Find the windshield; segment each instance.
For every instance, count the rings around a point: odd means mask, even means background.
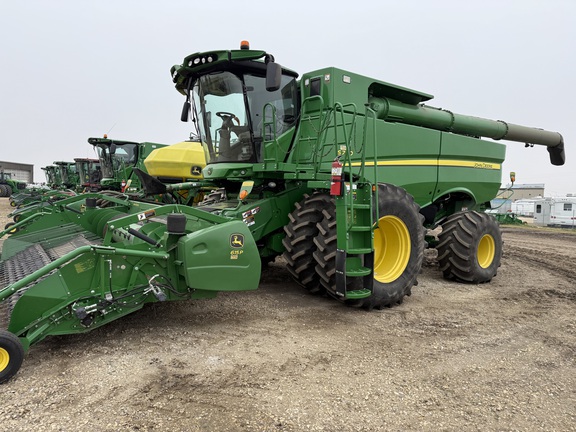
[[[101,144],[96,146],[101,167],[102,177],[107,178],[115,178],[115,173],[121,171],[128,166],[134,166],[137,160],[137,143],[125,143],[121,144],[105,145]]]
[[[295,77],[282,76],[282,85],[278,91],[270,92],[265,89],[265,77],[247,73],[240,77],[230,72],[220,72],[200,77],[195,83],[192,96],[195,112],[195,116],[198,120],[199,131],[206,149],[208,163],[223,162],[258,162],[259,152],[263,137],[271,140],[275,128],[275,136],[279,136],[294,125],[296,119],[297,89]],[[262,121],[264,112],[266,113],[266,121]]]
[[[86,161],[77,161],[76,164],[76,170],[77,170],[80,181],[81,184],[88,183],[89,179],[88,170],[88,162]]]
[[[50,184],[55,182],[55,177],[53,171],[47,168],[44,170],[46,178],[46,182]]]
[[[65,165],[59,165],[58,167],[61,181],[62,183],[67,184],[69,183],[69,178],[67,170]]]

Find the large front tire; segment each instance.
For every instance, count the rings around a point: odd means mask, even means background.
[[[20,368],[24,357],[24,349],[17,336],[5,330],[0,330],[0,384],[6,382],[16,374]]]
[[[425,241],[424,217],[419,213],[420,208],[415,202],[412,196],[402,188],[387,184],[379,184],[378,195],[378,228],[374,230],[374,281],[373,294],[365,301],[363,306],[367,308],[389,306],[402,303],[405,296],[411,295],[411,288],[417,284],[417,278],[421,270],[424,255]]]
[[[446,279],[467,283],[477,284],[489,282],[497,274],[497,270],[500,265],[502,253],[502,239],[499,226],[495,218],[488,214],[474,211],[467,211],[454,214],[447,218],[442,227],[442,231],[439,235],[439,243],[437,247],[440,269]]]
[[[366,299],[347,301],[350,305],[363,307],[367,309],[389,307],[402,303],[405,296],[411,294],[412,287],[417,284],[417,277],[421,270],[425,245],[425,231],[423,225],[424,218],[419,212],[419,207],[404,189],[388,184],[378,184],[378,226],[374,231],[374,282],[372,295]],[[316,270],[321,276],[321,281],[329,293],[335,293],[336,224],[333,205],[330,212],[325,211],[326,216],[319,225],[321,234],[316,238],[317,248],[314,257],[318,264]]]

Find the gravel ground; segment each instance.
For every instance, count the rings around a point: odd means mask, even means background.
[[[0,387],[0,420],[3,430],[18,431],[367,431],[444,431],[469,430],[494,431],[576,431],[576,267],[576,237],[572,231],[525,227],[504,227],[504,256],[498,276],[489,284],[473,286],[444,281],[437,267],[434,250],[428,250],[419,285],[400,307],[370,312],[348,308],[331,299],[309,295],[291,281],[280,260],[264,270],[259,291],[221,294],[217,299],[156,304],[88,334],[52,337],[32,347],[17,377]],[[0,215],[9,212],[6,199],[0,199]]]

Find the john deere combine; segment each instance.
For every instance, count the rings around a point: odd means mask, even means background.
[[[58,202],[60,211],[38,217],[5,240],[0,267],[0,321],[5,329],[0,334],[0,381],[6,381],[19,370],[25,350],[48,336],[85,332],[141,308],[147,302],[214,297],[217,292],[257,289],[262,264],[282,254],[293,277],[309,291],[326,293],[349,305],[369,309],[396,305],[410,294],[422,265],[426,227],[442,226],[438,247],[441,270],[446,278],[469,283],[485,283],[495,277],[502,253],[502,242],[497,222],[482,211],[499,190],[505,145],[481,140],[481,136],[547,146],[553,165],[564,164],[564,143],[559,133],[461,115],[424,105],[433,96],[332,67],[306,73],[302,76],[277,64],[271,54],[244,46],[239,50],[194,53],[170,70],[177,90],[186,97],[181,120],[193,119],[207,155],[203,182],[214,189],[199,206],[164,205],[90,193]],[[182,190],[199,186],[193,181],[169,185]],[[158,180],[143,175],[148,187],[158,186]]]
[[[55,165],[51,165],[40,168],[44,171],[46,179],[46,185],[51,188],[55,189],[60,187],[62,183],[59,173]]]
[[[199,188],[195,185],[188,187],[167,188],[164,183],[178,183],[202,179],[202,170],[206,164],[205,157],[199,142],[190,140],[171,145],[146,142],[139,143],[119,140],[113,140],[105,138],[89,138],[88,142],[95,147],[99,155],[101,170],[101,178],[100,183],[102,189],[124,193],[135,199],[143,198],[147,195],[156,195],[156,201],[162,201],[166,203],[182,203],[191,204],[199,195]],[[149,172],[163,182],[162,189],[146,192],[142,183],[150,180]]]
[[[88,141],[96,150],[99,157],[101,174],[100,175],[100,183],[103,189],[125,192],[139,193],[141,189],[138,178],[134,173],[134,168],[144,169],[144,161],[155,149],[167,146],[164,144],[145,142],[140,143],[130,141],[109,139],[106,135],[104,138],[89,138]]]
[[[78,174],[80,191],[89,191],[94,192],[100,190],[101,186],[100,184],[101,176],[100,161],[99,159],[85,158],[75,158],[76,169]]]

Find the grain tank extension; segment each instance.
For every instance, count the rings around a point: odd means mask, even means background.
[[[438,250],[439,268],[445,278],[469,284],[471,289],[496,277],[502,253],[502,239],[497,221],[484,211],[499,190],[506,145],[480,136],[547,146],[553,165],[564,164],[564,143],[559,133],[455,114],[424,105],[433,96],[331,66],[301,75],[276,63],[273,55],[242,44],[241,49],[193,53],[171,69],[172,81],[185,100],[181,120],[192,119],[206,162],[201,175],[183,158],[181,167],[166,163],[165,148],[155,149],[159,161],[149,174],[135,170],[143,184],[165,191],[202,191],[206,197],[200,202],[166,204],[124,194],[108,195],[90,193],[57,201],[58,211],[37,213],[17,223],[22,228],[5,239],[0,264],[0,357],[0,382],[6,381],[19,370],[26,349],[48,336],[87,332],[143,307],[146,303],[214,297],[219,292],[257,289],[262,266],[282,255],[294,280],[311,293],[328,295],[349,306],[370,310],[400,305],[416,285],[427,243]],[[425,234],[426,228],[443,227],[434,243]],[[101,150],[119,156],[119,147],[110,146]]]

